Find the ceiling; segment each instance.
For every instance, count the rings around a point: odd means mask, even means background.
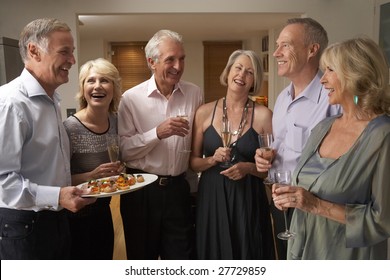
[[[269,29],[281,26],[285,23],[288,18],[301,16],[299,14],[283,13],[156,13],[150,14],[131,14],[109,15],[79,15],[79,33],[80,39],[94,39],[98,38],[109,42],[132,41],[148,41],[153,35],[157,31],[161,29],[171,29],[183,35],[184,41],[229,40],[244,40],[251,37],[262,35]]]

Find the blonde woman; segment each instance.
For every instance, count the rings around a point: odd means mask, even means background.
[[[91,180],[118,174],[125,170],[119,161],[111,163],[107,150],[107,135],[117,135],[117,118],[116,113],[121,96],[121,81],[118,70],[107,60],[100,58],[86,62],[81,68],[79,76],[79,91],[76,97],[79,102],[80,110],[64,122],[71,144],[71,165],[72,183],[76,185]],[[109,203],[111,198],[100,198],[93,204],[75,214],[69,213],[72,238],[71,259],[112,259],[114,239],[113,225]]]
[[[387,239],[390,235],[390,190],[389,186],[390,176],[389,170],[390,160],[390,104],[389,69],[383,52],[375,42],[367,38],[356,38],[332,45],[326,49],[321,59],[321,65],[325,72],[321,81],[328,91],[329,104],[340,104],[343,109],[343,114],[326,119],[318,124],[314,129],[303,152],[293,176],[293,185],[274,189],[274,203],[278,208],[295,207],[290,229],[296,233],[295,239],[288,241],[288,259],[387,259]]]

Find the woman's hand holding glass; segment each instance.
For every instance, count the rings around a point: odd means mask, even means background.
[[[125,167],[120,161],[116,161],[116,162],[105,163],[101,164],[92,171],[91,170],[90,179],[96,179],[113,176],[118,175],[121,173],[125,172]]]

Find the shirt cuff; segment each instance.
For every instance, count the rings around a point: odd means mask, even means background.
[[[144,137],[145,143],[153,142],[157,140],[160,140],[157,135],[157,127],[154,128],[144,133]]]
[[[44,210],[52,210],[57,211],[62,209],[62,208],[59,204],[60,187],[46,186],[39,186],[37,191],[36,198],[36,205]]]

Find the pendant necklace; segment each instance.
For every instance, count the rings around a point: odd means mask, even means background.
[[[249,104],[249,99],[247,99],[246,104],[243,109],[241,118],[239,126],[237,130],[232,131],[231,135],[233,136],[237,136],[238,139],[241,136],[243,128],[245,127],[247,120],[247,116]],[[223,119],[224,119],[228,120],[227,111],[226,101],[226,97],[224,97],[223,100]]]

